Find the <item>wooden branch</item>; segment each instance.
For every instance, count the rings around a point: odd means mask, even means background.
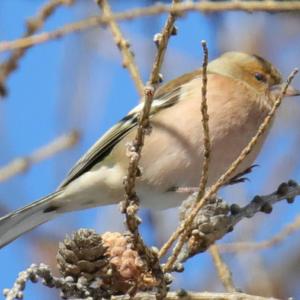
[[[140,96],[144,96],[144,85],[139,71],[134,59],[134,55],[130,47],[130,43],[124,37],[118,24],[112,17],[113,14],[110,6],[108,0],[96,0],[97,3],[102,10],[103,11],[103,15],[109,19],[108,24],[110,28],[113,35],[114,40],[122,55],[123,59],[123,66],[128,69],[133,81]]]
[[[221,293],[199,292],[187,292],[183,291],[182,293],[178,292],[169,292],[167,295],[165,299],[168,300],[280,300],[272,297],[264,297],[246,294],[244,293]],[[137,300],[155,300],[155,295],[153,295],[145,293],[139,293],[132,299]],[[119,297],[114,297],[111,299],[117,300],[118,298]],[[126,298],[122,297],[122,299],[127,300],[130,298],[128,297]]]
[[[75,0],[51,0],[41,7],[36,16],[29,19],[26,24],[26,31],[24,35],[25,38],[31,36],[36,32],[43,26],[45,22],[56,10],[58,8],[62,5],[71,5]],[[5,97],[7,94],[7,89],[5,85],[5,82],[7,78],[13,71],[17,69],[19,60],[22,58],[28,49],[29,48],[18,48],[13,51],[10,55],[0,66],[0,96]]]
[[[50,143],[38,149],[28,156],[16,158],[7,165],[0,169],[0,182],[6,181],[12,177],[24,172],[30,169],[33,165],[49,158],[60,152],[70,148],[74,146],[78,142],[79,138],[79,134],[76,130],[69,133],[59,137]]]
[[[210,246],[209,251],[211,255],[219,277],[226,291],[232,293],[237,291],[234,285],[232,277],[231,272],[226,264],[223,260],[221,256],[217,244],[212,244],[214,245]]]
[[[296,232],[299,231],[300,227],[300,216],[297,216],[294,221],[288,224],[279,232],[271,238],[267,240],[259,242],[252,241],[246,242],[238,242],[223,244],[219,244],[219,248],[221,252],[231,253],[240,252],[250,252],[263,250],[274,247],[280,244],[281,243],[291,235]],[[265,198],[267,202],[269,198]]]
[[[78,283],[71,280],[66,278],[57,277],[53,275],[49,267],[42,263],[38,265],[32,265],[24,271],[20,272],[16,281],[11,289],[6,288],[2,291],[6,300],[10,300],[23,298],[25,289],[28,282],[36,283],[40,280],[44,286],[51,288],[55,288],[58,290],[63,291],[64,295],[68,295],[68,298],[86,298],[86,294],[91,295],[95,288],[91,288],[86,282]],[[171,292],[167,293],[164,299],[169,300],[279,300],[271,297],[266,298],[266,297],[255,296],[243,293],[220,293],[198,292],[189,292],[182,290],[178,292]],[[157,299],[157,295],[154,293],[149,292],[149,293],[144,292],[137,294],[133,297],[129,295],[112,296],[111,300],[153,300]],[[95,292],[95,297],[89,297],[92,299],[102,299],[102,297]]]
[[[209,128],[208,123],[209,119],[207,103],[207,75],[208,55],[208,51],[207,46],[205,41],[202,41],[202,45],[204,57],[202,67],[202,90],[201,107],[201,111],[203,134],[203,141],[204,149],[203,158],[204,156],[200,181],[199,186],[199,191],[197,195],[196,202],[200,201],[204,194],[207,183],[208,177],[209,166],[211,147],[210,143]],[[167,262],[164,267],[165,272],[172,269],[175,262],[177,258],[180,253],[182,247],[186,240],[184,236],[182,236],[182,240],[176,246],[173,250],[172,255],[169,257]],[[162,247],[159,253],[159,256],[162,257],[176,240],[177,237],[174,233],[170,238],[166,244]]]
[[[146,133],[151,134],[149,117],[153,100],[154,94],[159,82],[159,74],[169,39],[174,30],[174,23],[176,19],[176,15],[170,14],[162,30],[160,40],[157,46],[157,53],[153,65],[149,80],[144,89],[144,104],[139,116],[138,124],[135,138],[128,148],[128,155],[130,159],[126,178],[124,178],[125,198],[122,204],[122,212],[125,214],[127,227],[132,234],[137,251],[146,258],[149,267],[159,280],[161,284],[158,289],[157,296],[159,298],[164,298],[167,292],[165,278],[159,263],[159,260],[156,253],[147,248],[140,235],[138,228],[140,220],[137,216],[137,214],[139,207],[139,199],[136,193],[136,178],[139,171],[139,163]],[[172,4],[176,3],[180,0],[173,0]]]
[[[138,170],[138,166],[142,150],[144,143],[145,134],[150,132],[149,129],[149,116],[153,99],[154,93],[158,82],[157,79],[159,76],[160,67],[162,63],[167,45],[169,39],[172,33],[173,25],[175,21],[175,17],[172,15],[170,15],[167,20],[161,34],[161,40],[158,46],[157,54],[154,61],[152,70],[150,75],[149,82],[144,90],[144,95],[145,99],[142,111],[141,111],[137,128],[137,132],[135,138],[133,142],[129,147],[128,151],[130,159],[128,170],[128,174],[125,180],[124,179],[125,185],[126,199],[125,210],[131,201],[137,204],[137,196],[135,190],[135,184]],[[174,4],[179,0],[173,0]],[[136,231],[132,227],[132,232]],[[129,230],[131,227],[129,225]]]
[[[280,184],[276,191],[268,195],[260,196],[255,196],[245,207],[240,207],[236,204],[232,204],[230,208],[222,199],[218,198],[215,202],[210,202],[204,206],[197,216],[197,219],[193,221],[192,229],[196,232],[190,236],[188,243],[186,243],[180,254],[176,263],[182,263],[191,257],[197,254],[206,251],[208,247],[220,239],[233,230],[236,225],[242,220],[254,217],[257,213],[262,212],[267,214],[272,213],[273,205],[283,200],[287,200],[288,203],[293,203],[296,196],[300,195],[300,186],[294,180],[290,180],[286,183]],[[226,244],[220,246],[220,251],[247,251],[246,247],[250,246],[249,250],[253,251],[258,249],[262,249],[267,246],[271,246],[282,241],[287,235],[297,230],[300,226],[300,221],[298,217],[294,222],[289,225],[271,240],[266,242],[258,243],[257,249],[254,242],[252,247],[246,243],[234,243],[227,246]],[[184,217],[190,215],[191,206],[189,206],[188,210],[185,211]],[[203,216],[206,220],[203,224]],[[204,225],[204,231],[202,231],[202,226]],[[184,205],[181,209],[185,210]]]
[[[196,11],[204,13],[208,13],[232,11],[258,12],[257,11],[273,13],[290,12],[300,12],[300,1],[239,1],[229,1],[211,2],[207,1],[197,2],[187,2],[189,1],[173,5],[173,7],[167,4],[158,4],[147,7],[134,9],[114,14],[112,17],[115,21],[122,21],[149,16],[157,15],[170,12],[180,14],[192,11]],[[68,24],[56,30],[10,41],[4,41],[0,43],[0,52],[26,47],[47,42],[51,40],[60,38],[71,33],[78,32],[109,23],[112,19],[102,16],[93,16],[80,21]]]
[[[209,119],[207,101],[207,75],[208,55],[208,51],[206,41],[202,41],[202,45],[204,57],[202,67],[202,90],[201,113],[202,118],[203,140],[204,150],[203,157],[204,157],[203,161],[202,170],[197,198],[198,202],[203,197],[208,180],[209,165],[211,153],[211,146],[209,130]]]
[[[151,74],[149,80],[150,85],[152,85],[155,89],[160,80],[160,71],[164,58],[168,43],[169,39],[176,31],[174,25],[175,22],[178,15],[172,12],[169,12],[169,16],[164,26],[164,28],[161,34],[160,33],[160,38],[156,41],[158,49],[157,52],[154,62]],[[179,0],[172,0],[172,4],[171,7],[173,7],[181,1]]]

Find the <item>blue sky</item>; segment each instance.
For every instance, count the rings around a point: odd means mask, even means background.
[[[28,172],[0,184],[0,202],[8,211],[22,206],[54,190],[71,166],[97,138],[138,103],[138,95],[126,70],[122,69],[120,56],[107,30],[93,29],[80,34],[75,34],[31,48],[20,62],[18,70],[11,75],[7,81],[9,96],[0,103],[0,166],[19,156],[27,155],[39,147],[49,142],[59,135],[73,129],[79,130],[83,136],[79,144],[70,150],[32,167]],[[227,50],[253,51],[272,60],[286,76],[299,62],[299,34],[296,28],[297,21],[293,16],[237,13],[228,13],[224,15],[204,16],[197,13],[191,13],[178,20],[179,35],[171,39],[162,72],[166,81],[201,65],[202,57],[200,42],[204,38],[208,41],[210,59]],[[5,274],[0,274],[0,289],[11,286],[18,273],[34,262],[44,261],[53,265],[53,252],[48,256],[42,253],[49,244],[53,248],[68,233],[81,227],[94,227],[100,232],[107,230],[122,230],[122,219],[117,207],[96,209],[68,214],[40,227],[11,244],[0,251],[0,265]],[[300,140],[298,129],[300,108],[298,100],[289,99],[284,103],[270,136],[258,160],[260,166],[250,178],[252,182],[223,191],[224,196],[230,201],[249,200],[254,194],[271,192],[281,181],[291,178],[299,179],[299,161],[296,150]],[[162,26],[166,16],[159,16],[122,23],[122,29],[131,42],[143,79],[147,80],[155,52],[152,37]],[[0,40],[11,40],[23,35],[25,20],[37,12],[43,1],[18,0],[0,0]],[[255,222],[258,226],[251,227],[248,221],[243,223],[240,230],[226,238],[227,240],[240,239],[262,239],[270,237],[298,214],[299,204],[295,203],[292,207],[282,202],[269,217],[259,216]],[[191,260],[187,265],[185,276],[179,275],[174,286],[192,289],[211,288],[221,290],[219,283],[210,286],[203,269],[215,276],[209,254],[203,254]],[[170,231],[165,224],[176,223],[176,210],[160,213],[150,213],[143,210],[144,221],[142,231],[147,243],[160,245]],[[80,1],[72,7],[58,9],[42,30],[49,31],[66,23],[99,13],[97,6],[91,1]],[[269,250],[261,254],[268,269],[289,249],[297,246],[296,237],[278,248]],[[114,1],[114,9],[121,10],[142,5],[144,1],[131,1],[125,2]],[[235,272],[241,272],[242,268],[232,256],[226,255]],[[37,297],[43,288],[28,289],[28,296]],[[250,279],[233,274],[240,286]],[[166,226],[162,232],[153,230],[153,222],[155,227]],[[7,54],[0,54],[0,59],[5,59]],[[300,83],[298,78],[294,84],[299,87]],[[248,236],[242,235],[246,227]],[[49,294],[49,299],[53,299],[53,294]]]

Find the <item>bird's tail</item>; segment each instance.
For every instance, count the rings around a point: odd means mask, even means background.
[[[62,192],[57,191],[41,199],[36,201],[31,204],[13,212],[5,216],[0,218],[0,249],[6,245],[11,242],[24,233],[49,220],[53,218],[57,215],[56,211],[50,208],[55,206],[53,202],[57,199],[55,198]]]

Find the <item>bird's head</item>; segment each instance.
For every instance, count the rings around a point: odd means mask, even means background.
[[[226,52],[218,58],[209,63],[208,68],[209,71],[232,77],[236,79],[240,80],[254,88],[259,93],[270,96],[274,99],[281,94],[282,86],[282,77],[279,71],[272,64],[261,57],[256,55],[252,55],[240,52]],[[296,96],[300,95],[300,90],[297,90],[290,85],[285,96]]]

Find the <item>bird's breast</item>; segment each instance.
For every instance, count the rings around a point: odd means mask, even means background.
[[[203,160],[203,127],[201,119],[201,78],[192,82],[182,90],[181,98],[176,105],[160,112],[155,117],[152,122],[153,130],[151,135],[146,139],[141,161],[141,166],[143,170],[143,180],[155,188],[164,191],[174,187],[196,187],[199,183]],[[224,76],[216,75],[210,75],[208,79],[208,85],[207,100],[209,116],[209,127],[211,146],[211,155],[209,171],[209,184],[215,182],[228,168],[255,134],[267,112],[262,111],[258,103],[258,95],[250,88]],[[240,167],[238,171],[245,169],[253,163],[261,147],[264,137],[259,142],[254,150]]]

